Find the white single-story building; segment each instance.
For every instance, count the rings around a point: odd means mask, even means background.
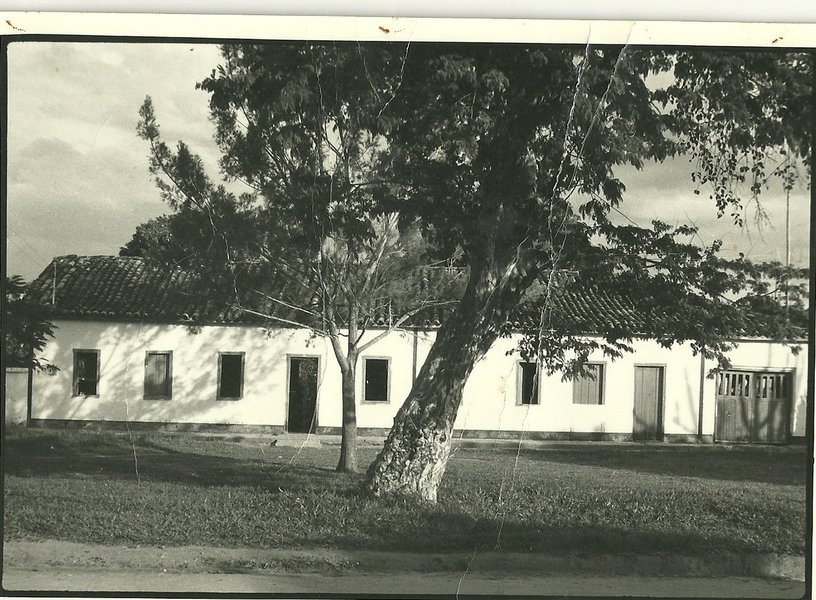
[[[339,433],[341,423],[341,373],[328,341],[296,327],[269,329],[258,324],[237,322],[229,313],[220,312],[217,321],[196,320],[195,297],[173,294],[185,284],[181,275],[159,275],[136,257],[57,257],[31,286],[33,296],[54,306],[55,335],[41,355],[59,369],[33,374],[28,421],[31,426],[100,427],[215,431]],[[713,363],[693,354],[687,343],[667,349],[649,339],[634,339],[634,352],[612,361],[602,355],[589,357],[596,376],[564,382],[559,375],[535,377],[536,365],[522,361],[517,353],[518,335],[499,339],[475,368],[465,387],[463,401],[455,425],[456,436],[501,438],[701,441],[786,443],[805,439],[806,427],[808,343],[800,341],[801,351],[795,354],[790,346],[759,339],[742,339],[730,354],[732,369],[707,378]],[[357,420],[362,434],[387,432],[434,340],[435,330],[429,327],[394,331],[366,351],[359,359]]]

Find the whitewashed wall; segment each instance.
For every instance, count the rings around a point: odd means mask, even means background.
[[[320,360],[320,403],[325,390],[335,386],[338,371],[322,340],[313,340],[305,330],[283,330],[268,339],[264,330],[253,327],[202,327],[200,333],[192,333],[184,326],[95,322],[56,321],[55,341],[48,343],[44,356],[61,369],[55,376],[39,375],[35,378],[32,417],[36,419],[67,419],[90,420],[284,425],[286,405],[287,354],[318,356]],[[173,351],[173,384],[171,400],[144,400],[143,395],[145,355],[146,351]],[[72,397],[73,348],[100,349],[99,395],[95,397]],[[239,400],[217,400],[218,352],[245,352],[243,397]]]
[[[361,354],[358,360],[356,373],[357,405],[357,425],[362,428],[390,428],[395,414],[410,390],[413,380],[413,334],[406,332],[394,332],[377,342]],[[388,403],[376,402],[369,403],[362,401],[364,394],[364,362],[366,358],[386,358],[390,360],[389,370],[390,386]],[[320,405],[318,422],[321,427],[340,427],[342,418],[340,388],[341,377],[333,353],[328,349],[333,376],[327,383],[320,393]],[[431,344],[421,341],[428,336],[420,332],[417,342],[417,369],[425,359]],[[361,343],[364,344],[376,336],[378,332],[367,332]]]
[[[703,412],[702,435],[714,435],[716,395],[716,381],[706,376],[715,363],[693,355],[689,344],[676,345],[667,350],[652,340],[634,340],[634,352],[612,362],[599,353],[589,356],[590,361],[606,363],[605,399],[602,405],[573,404],[573,381],[563,381],[559,374],[548,376],[542,373],[539,405],[518,405],[517,400],[517,355],[506,355],[518,345],[515,337],[498,341],[482,361],[477,364],[465,387],[464,399],[454,428],[462,430],[553,432],[568,433],[631,434],[633,427],[634,369],[636,365],[663,365],[665,370],[664,411],[664,433],[670,435],[697,435],[701,380],[703,385]],[[742,342],[729,355],[734,369],[774,369],[795,371],[791,435],[805,436],[807,396],[807,347],[803,346],[796,356],[789,346],[764,342]]]
[[[24,368],[9,367],[5,369],[5,388],[4,392],[5,410],[5,423],[10,424],[17,424],[26,422],[28,383],[28,369]]]
[[[633,426],[634,365],[665,365],[665,434],[697,434],[700,358],[693,356],[688,347],[676,346],[669,351],[650,341],[634,341],[635,352],[613,362],[599,353],[589,356],[590,361],[606,363],[605,402],[600,405],[573,404],[573,381],[563,381],[559,374],[548,376],[542,373],[540,388],[540,403],[536,405],[517,405],[517,355],[507,355],[517,344],[517,338],[501,339],[476,367],[465,388],[465,398],[455,426],[460,429],[596,433],[631,434]],[[484,402],[491,397],[493,402]]]
[[[32,417],[36,419],[59,419],[285,426],[287,405],[287,356],[315,356],[319,358],[318,427],[341,427],[340,371],[330,345],[303,330],[281,329],[269,337],[262,328],[242,326],[202,327],[199,333],[191,333],[185,326],[77,321],[57,321],[56,337],[47,347],[43,356],[62,369],[55,375],[37,374],[34,379]],[[651,341],[636,340],[634,353],[612,362],[599,355],[589,358],[606,363],[605,402],[601,405],[573,405],[573,382],[563,382],[559,375],[541,377],[539,405],[517,405],[517,354],[507,355],[519,341],[516,337],[500,340],[476,366],[467,384],[455,428],[482,431],[632,434],[633,420],[634,366],[640,364],[665,365],[665,434],[694,435],[698,432],[701,362],[685,344],[666,349]],[[358,400],[358,426],[362,428],[389,428],[412,384],[415,343],[418,369],[427,356],[436,334],[396,332],[378,342],[361,355],[357,368],[358,399],[363,399],[363,364],[365,358],[390,358],[390,403],[366,403]],[[805,436],[807,349],[795,356],[784,345],[755,342],[741,344],[731,355],[735,368],[766,368],[795,369],[795,399],[792,420],[792,435]],[[169,400],[144,400],[143,393],[145,351],[173,351],[173,398]],[[74,348],[101,349],[99,397],[72,397],[72,365]],[[240,400],[216,400],[218,352],[246,352],[244,394]],[[704,378],[703,435],[714,433],[715,383]],[[705,373],[713,365],[705,363]]]

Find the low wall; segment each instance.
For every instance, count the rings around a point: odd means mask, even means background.
[[[14,424],[25,423],[27,414],[28,382],[28,368],[9,367],[5,369],[5,413],[4,418],[6,424]]]
[[[29,427],[40,429],[67,429],[71,430],[82,429],[94,431],[180,432],[207,433],[262,434],[280,435],[284,433],[283,426],[209,423],[163,422],[86,420],[67,419],[31,419]]]

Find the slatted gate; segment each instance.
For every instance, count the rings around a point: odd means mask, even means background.
[[[715,439],[719,441],[732,442],[787,443],[789,434],[789,420],[792,392],[792,373],[736,371],[723,371],[717,375],[717,406]]]

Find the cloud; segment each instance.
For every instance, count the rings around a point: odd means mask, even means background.
[[[8,231],[18,244],[9,247],[9,271],[30,278],[45,266],[53,255],[73,253],[80,254],[108,254],[114,252],[129,239],[137,224],[167,211],[150,181],[145,167],[115,146],[98,146],[87,152],[81,152],[62,140],[38,138],[18,151],[8,176]]]
[[[212,175],[218,179],[218,153],[208,118],[207,93],[195,90],[195,84],[208,75],[220,57],[215,45],[16,42],[9,44],[8,149],[8,271],[33,278],[55,254],[115,253],[126,242],[138,224],[167,211],[147,170],[147,144],[136,136],[137,113],[146,95],[152,95],[163,133],[170,143],[183,138],[201,156]]]
[[[31,278],[41,271],[54,254],[115,253],[130,237],[137,224],[167,211],[147,170],[147,145],[135,133],[139,109],[146,95],[151,95],[164,139],[172,144],[183,138],[199,154],[210,172],[217,178],[219,154],[208,117],[208,95],[194,87],[221,61],[217,45],[203,44],[14,41],[8,47],[8,217],[9,241],[7,254],[9,272]],[[705,243],[722,238],[728,253],[744,252],[756,260],[784,259],[785,196],[780,189],[769,189],[760,199],[770,221],[760,228],[751,222],[753,206],[747,209],[749,227],[739,230],[727,216],[719,218],[707,194],[693,195],[688,162],[679,158],[660,165],[648,164],[642,172],[623,166],[616,172],[627,186],[621,212],[642,225],[656,218],[672,223],[696,222]],[[791,194],[793,263],[805,266],[809,260],[809,192],[803,184]]]
[[[723,253],[731,258],[742,252],[754,261],[785,261],[785,215],[786,195],[779,182],[775,182],[755,200],[747,200],[742,211],[744,226],[737,226],[729,212],[719,217],[715,203],[709,196],[710,190],[704,187],[699,195],[694,194],[694,185],[691,179],[691,168],[687,159],[679,158],[660,164],[650,163],[641,172],[629,167],[621,167],[615,174],[627,185],[620,211],[642,226],[656,219],[672,224],[693,224],[699,228],[699,240],[708,245],[717,239],[723,240]],[[798,266],[807,266],[809,262],[810,214],[810,200],[807,180],[803,180],[790,193],[791,221],[791,261]]]

